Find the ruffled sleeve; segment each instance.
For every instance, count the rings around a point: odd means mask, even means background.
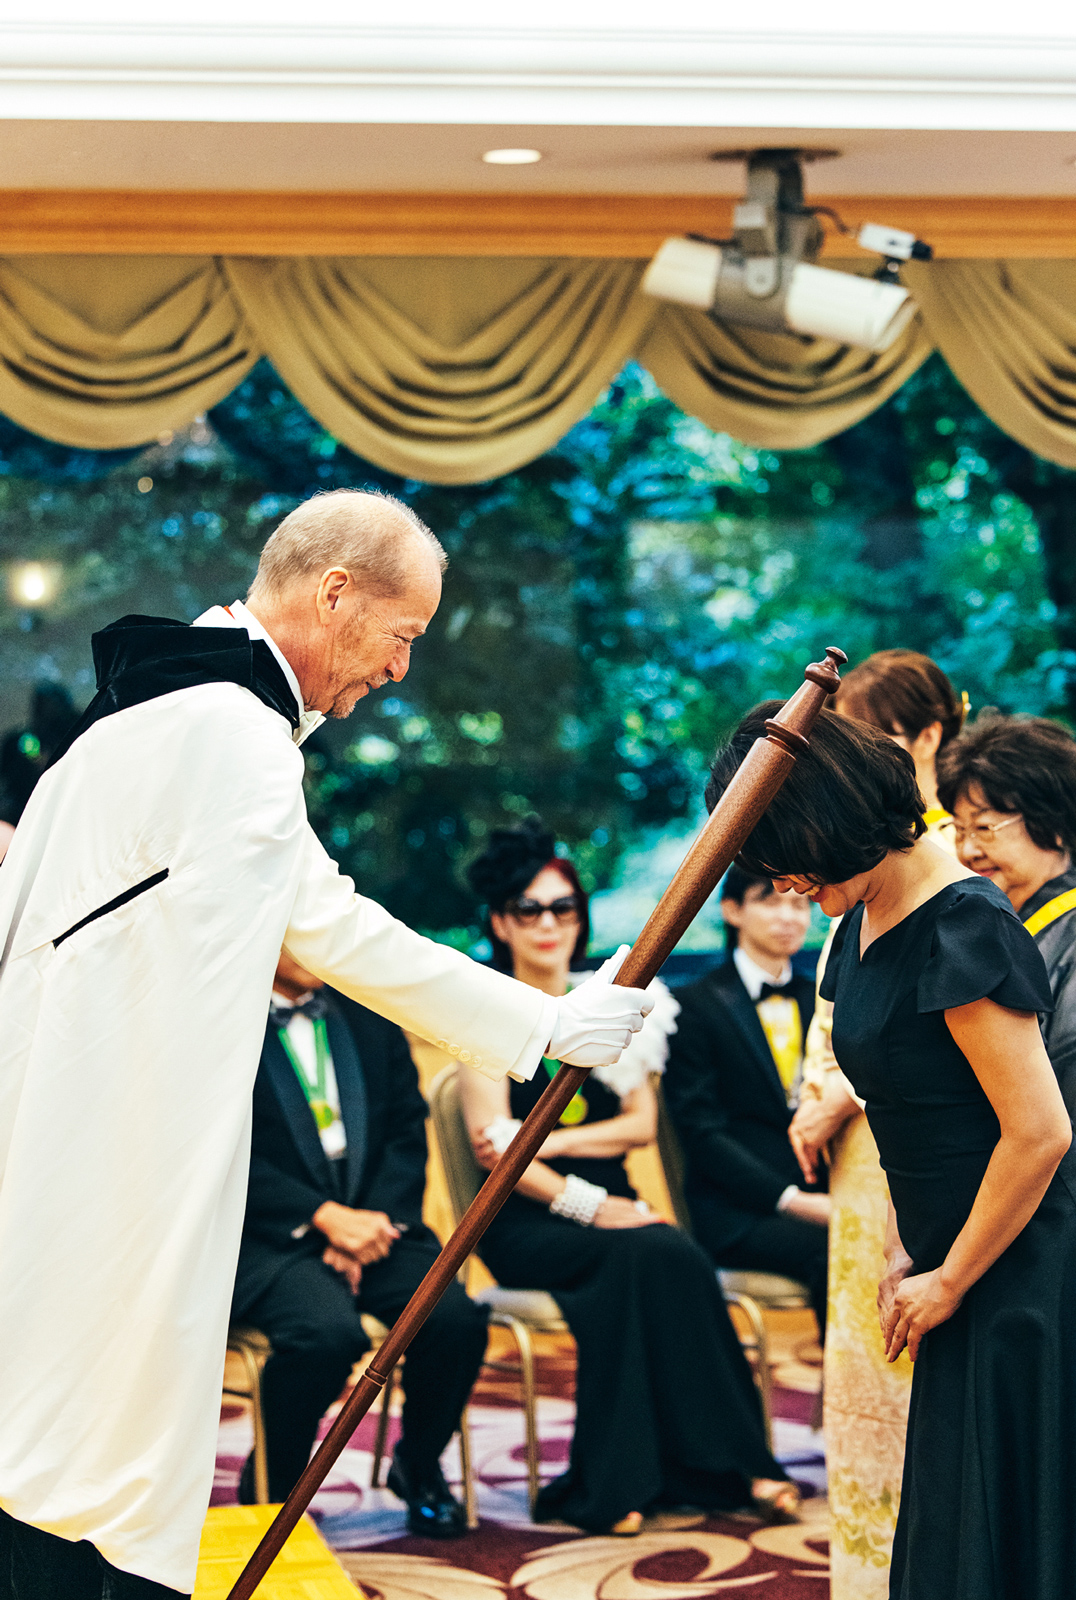
[[[919,1013],[945,1010],[988,997],[1004,1007],[1027,1012],[1053,1012],[1053,1000],[1046,968],[1039,949],[1007,902],[1001,905],[983,892],[968,890],[953,896],[935,920],[929,956],[919,976],[917,995]]]

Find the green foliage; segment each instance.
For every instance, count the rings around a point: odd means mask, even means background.
[[[404,495],[442,539],[451,557],[442,607],[405,683],[362,702],[349,722],[329,725],[307,747],[311,819],[331,851],[364,888],[411,922],[468,947],[478,931],[461,870],[492,828],[538,809],[566,842],[592,887],[609,886],[626,849],[697,814],[709,754],[752,702],[789,693],[827,643],[841,644],[854,662],[876,648],[906,644],[932,653],[978,705],[1064,714],[1076,659],[1064,633],[1065,549],[1051,507],[1076,479],[1031,458],[992,428],[936,357],[881,411],[840,440],[798,453],[747,449],[680,414],[639,369],[629,366],[586,419],[550,454],[500,481],[457,489],[402,482],[359,461],[326,435],[263,364],[204,426],[112,467],[64,459],[52,480],[0,474],[0,562],[31,558],[61,565],[59,599],[39,618],[8,604],[0,613],[5,726],[18,720],[30,681],[56,676],[89,698],[89,632],[128,610],[191,618],[210,604],[245,592],[262,541],[282,515],[316,487],[374,484]],[[1054,539],[1044,563],[1042,528]]]

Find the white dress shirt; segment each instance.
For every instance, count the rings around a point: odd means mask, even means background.
[[[301,1070],[307,1087],[314,1093],[317,1088],[317,1053],[314,1023],[304,1012],[292,1014],[286,1029],[288,1043]],[[321,1143],[327,1157],[335,1159],[344,1155],[347,1147],[346,1130],[342,1118],[337,1080],[330,1051],[326,1064],[325,1083],[325,1099],[333,1113],[333,1121],[327,1126],[318,1130]],[[273,1005],[280,1011],[292,1009],[295,1003],[274,990],[272,997]]]
[[[733,960],[740,977],[752,1001],[757,1004],[760,998],[764,984],[782,987],[792,980],[793,972],[791,962],[786,962],[777,980],[737,946],[733,952]],[[802,1191],[794,1184],[787,1186],[778,1199],[775,1210],[779,1213],[786,1211],[790,1202]]]
[[[786,962],[780,974],[776,979],[745,953],[738,945],[733,952],[733,960],[740,977],[753,1003],[758,1003],[764,984],[769,984],[775,987],[783,987],[792,980],[793,969],[790,961]]]

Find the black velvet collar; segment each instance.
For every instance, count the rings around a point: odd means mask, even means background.
[[[212,682],[232,682],[252,691],[265,704],[282,715],[294,730],[300,726],[297,699],[279,663],[264,640],[252,640],[243,628],[191,627],[172,619],[127,615],[91,637],[98,693],[53,757],[50,766],[60,759],[82,733],[103,717],[175,691]]]

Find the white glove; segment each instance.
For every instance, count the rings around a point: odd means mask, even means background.
[[[614,1064],[653,1007],[655,999],[642,989],[616,986],[612,982],[630,948],[625,945],[606,961],[595,975],[556,1001],[557,1019],[547,1052],[550,1058],[573,1065],[589,1068]]]

